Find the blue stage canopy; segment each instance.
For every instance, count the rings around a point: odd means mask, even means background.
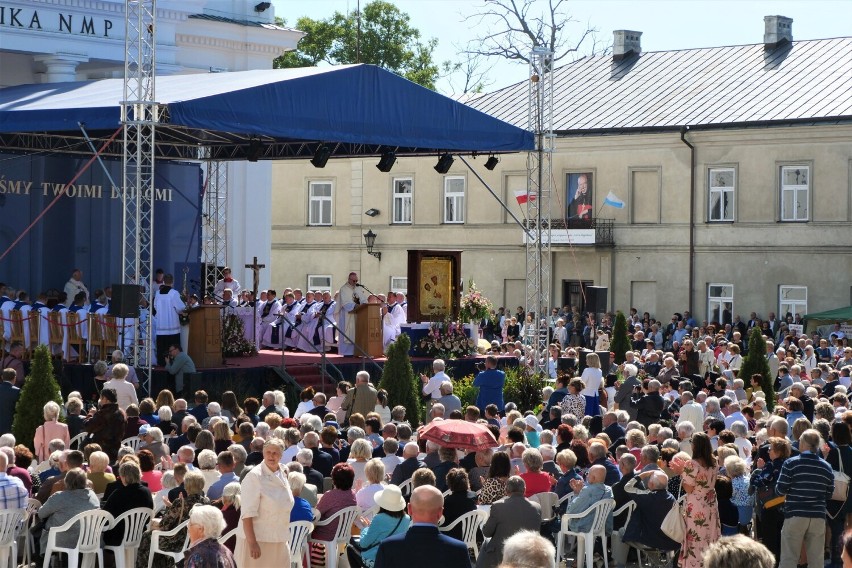
[[[529,151],[534,147],[532,134],[409,81],[371,64],[330,67],[251,71],[227,73],[163,76],[157,78],[156,99],[164,108],[157,129],[158,156],[164,158],[198,158],[198,146],[210,147],[213,159],[245,159],[250,143],[261,147],[260,159],[302,158],[312,156],[318,146],[325,143],[332,151],[332,156],[376,155],[391,149],[402,155],[432,154],[441,152],[474,153]],[[80,122],[94,139],[105,139],[120,126],[120,101],[123,96],[123,82],[120,78],[95,81],[14,86],[0,90],[0,149],[90,152],[80,139]],[[107,155],[121,155],[121,137],[106,150]]]

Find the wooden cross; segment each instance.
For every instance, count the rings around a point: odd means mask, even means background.
[[[265,264],[258,264],[258,258],[255,256],[251,265],[245,265],[245,269],[246,268],[252,269],[253,273],[253,291],[255,298],[257,298],[258,290],[259,279],[259,275],[260,269],[265,268]]]

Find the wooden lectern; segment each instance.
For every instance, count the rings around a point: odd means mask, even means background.
[[[215,305],[202,305],[189,310],[189,335],[187,349],[188,355],[193,361],[197,369],[222,367],[223,363],[222,346],[222,312],[223,306]]]
[[[383,332],[380,304],[359,304],[352,312],[356,319],[355,345],[362,351],[355,350],[355,356],[361,356],[365,353],[372,357],[381,357],[384,355],[383,350]]]

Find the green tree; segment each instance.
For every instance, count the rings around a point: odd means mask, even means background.
[[[621,311],[617,311],[616,317],[613,329],[613,336],[611,342],[611,350],[614,354],[614,362],[619,365],[625,362],[625,353],[632,348],[625,315]]]
[[[406,418],[414,429],[420,425],[421,409],[419,393],[420,389],[420,382],[415,375],[408,354],[411,346],[410,339],[407,334],[403,333],[389,346],[387,353],[387,360],[383,369],[380,387],[388,391],[388,404],[391,408],[398,405],[406,407]]]
[[[765,393],[767,408],[771,413],[775,404],[774,379],[770,374],[770,370],[766,356],[766,343],[758,327],[754,327],[750,333],[748,345],[748,353],[744,358],[738,376],[748,385],[753,375],[757,374],[761,376],[761,390]]]
[[[323,62],[333,64],[370,63],[387,69],[427,88],[434,89],[440,72],[439,65],[433,61],[434,50],[437,45],[437,39],[422,41],[420,31],[411,25],[409,16],[393,4],[382,0],[376,0],[365,5],[360,15],[355,10],[347,14],[336,12],[329,18],[317,21],[304,16],[296,21],[296,28],[307,34],[299,43],[296,51],[288,52],[274,60],[274,68],[285,68],[315,66]]]
[[[52,400],[61,406],[63,402],[59,386],[54,376],[51,357],[48,347],[40,344],[35,351],[31,371],[24,384],[16,407],[12,431],[18,443],[26,444],[34,451],[34,439],[36,428],[44,423],[43,408],[47,402]]]

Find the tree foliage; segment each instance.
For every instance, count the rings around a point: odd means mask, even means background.
[[[307,34],[299,43],[296,51],[289,52],[275,59],[274,68],[285,68],[315,66],[321,63],[338,64],[369,63],[382,67],[432,90],[441,71],[432,58],[438,39],[422,41],[420,31],[411,25],[409,16],[393,4],[382,0],[375,0],[364,6],[359,18],[357,11],[346,13],[336,12],[331,17],[321,20],[316,20],[306,17],[298,18],[295,27]]]
[[[31,370],[21,391],[16,407],[12,431],[18,443],[24,444],[34,451],[34,437],[37,427],[44,423],[43,408],[46,403],[53,400],[62,407],[63,401],[59,386],[54,376],[52,361],[48,346],[40,345],[35,349]]]
[[[388,392],[388,405],[392,408],[400,404],[406,408],[406,418],[413,428],[417,428],[420,423],[421,414],[420,395],[420,382],[414,373],[409,356],[409,351],[411,346],[410,339],[407,334],[403,333],[388,347],[387,358],[382,374],[380,386]]]
[[[614,354],[614,362],[619,365],[625,362],[625,353],[632,348],[625,315],[621,311],[617,311],[616,317],[613,329],[613,336],[611,342],[611,350]]]
[[[486,0],[481,9],[466,18],[472,28],[486,29],[468,49],[468,53],[529,63],[533,48],[545,48],[554,54],[552,63],[575,56],[584,50],[594,53],[605,52],[607,48],[598,45],[595,35],[597,30],[590,27],[580,28],[579,35],[571,39],[569,31],[580,23],[567,12],[567,0]]]
[[[744,358],[738,377],[742,379],[747,386],[751,379],[752,375],[759,374],[761,377],[761,389],[766,396],[766,401],[767,409],[771,412],[775,404],[774,379],[770,374],[770,370],[766,356],[766,343],[759,329],[756,325],[750,333],[748,347],[748,353]]]

